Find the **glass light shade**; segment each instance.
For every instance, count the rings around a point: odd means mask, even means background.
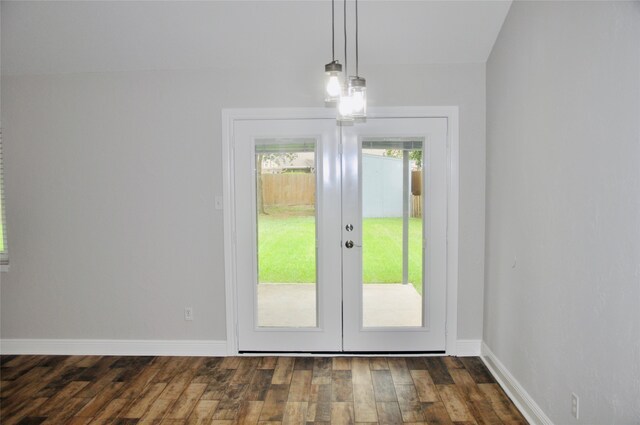
[[[350,96],[352,100],[352,116],[355,118],[366,118],[367,101],[366,92],[366,81],[364,78],[356,76],[357,77],[349,77],[349,86],[348,91]]]
[[[339,100],[341,91],[341,85],[338,77],[335,73],[331,73],[327,79],[325,99],[326,102],[334,102]]]
[[[341,84],[339,78],[342,70],[342,66],[335,60],[325,65],[325,73],[326,77],[325,92],[325,102],[333,103],[339,101],[341,93]]]
[[[338,107],[338,118],[337,116],[338,121],[353,121],[353,102],[352,98],[348,95],[348,90],[344,90],[341,95],[339,100]]]

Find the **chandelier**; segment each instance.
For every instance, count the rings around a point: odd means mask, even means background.
[[[358,0],[355,0],[355,75],[348,76],[347,35],[347,1],[343,0],[344,58],[344,64],[345,78],[341,81],[342,66],[335,57],[335,15],[334,0],[332,0],[332,61],[325,65],[325,75],[326,79],[325,92],[325,101],[328,105],[337,106],[337,121],[344,122],[362,121],[366,119],[367,100],[366,97],[366,80],[359,75],[358,7]]]

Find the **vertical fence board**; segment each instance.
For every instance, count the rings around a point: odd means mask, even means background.
[[[285,173],[281,174],[262,174],[262,185],[264,200],[264,204],[268,206],[275,205],[315,205],[315,174],[307,173]]]

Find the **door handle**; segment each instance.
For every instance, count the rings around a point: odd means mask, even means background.
[[[349,249],[353,248],[354,246],[357,247],[361,247],[361,245],[355,245],[353,241],[351,240],[349,240],[345,242],[345,247]]]

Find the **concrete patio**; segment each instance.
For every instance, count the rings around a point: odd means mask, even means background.
[[[263,283],[258,285],[258,322],[260,326],[269,327],[316,327],[316,286],[312,284],[285,284]],[[363,292],[364,312],[364,327],[384,327],[421,326],[422,310],[421,306],[422,298],[411,284],[404,285],[399,284],[365,284]]]

